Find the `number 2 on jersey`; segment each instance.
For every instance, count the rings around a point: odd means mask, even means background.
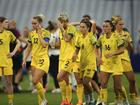
[[[39,63],[37,63],[41,66],[44,65],[44,59],[39,59]]]

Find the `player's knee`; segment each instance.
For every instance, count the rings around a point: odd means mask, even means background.
[[[40,81],[35,78],[34,77],[32,81],[35,86],[36,84]]]

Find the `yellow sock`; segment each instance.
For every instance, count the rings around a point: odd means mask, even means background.
[[[13,95],[14,94],[8,94],[8,103],[13,103],[13,97],[14,99]]]
[[[82,103],[83,101],[83,84],[78,84],[77,87],[77,91],[78,103]]]
[[[62,100],[65,100],[66,98],[66,83],[63,79],[63,81],[59,82],[59,85],[61,90]]]
[[[66,88],[66,97],[68,102],[71,103],[72,97],[72,89],[71,85],[67,85]]]
[[[101,91],[100,95],[102,96],[100,96],[102,100],[106,103],[107,103],[108,93],[107,94],[107,89],[101,89],[100,93]]]
[[[36,86],[36,88],[38,92],[38,94],[42,100],[45,100],[46,99],[45,96],[44,90],[42,84],[39,82]]]
[[[38,105],[41,105],[42,100],[40,96],[38,95],[40,94],[37,95],[38,99]]]

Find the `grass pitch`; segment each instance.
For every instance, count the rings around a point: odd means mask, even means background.
[[[37,95],[35,94],[30,93],[32,92],[27,91],[29,85],[28,80],[28,76],[25,76],[24,80],[21,84],[22,88],[23,88],[23,92],[19,93],[14,95],[14,105],[38,105],[37,102]],[[61,96],[60,94],[52,93],[51,94],[51,89],[52,91],[54,84],[53,86],[53,82],[51,78],[49,80],[49,89],[47,93],[46,91],[46,96],[48,100],[49,104],[50,105],[60,105],[61,101]],[[109,94],[108,97],[108,101],[111,102],[113,101],[115,96],[114,97],[113,84],[112,78],[111,76],[108,84],[108,90]],[[8,105],[7,100],[7,95],[4,93],[0,92],[0,105]],[[140,91],[140,75],[138,72],[136,75],[136,80],[139,93]],[[124,76],[123,76],[122,80],[125,87],[128,93],[128,82]],[[73,102],[72,100],[73,105],[76,105],[77,100],[76,93],[73,93]],[[0,81],[0,87],[2,87],[2,83]],[[95,96],[96,98],[96,93],[93,93]]]

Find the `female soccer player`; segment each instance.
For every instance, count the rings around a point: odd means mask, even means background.
[[[121,37],[125,42],[125,48],[124,53],[123,53],[119,56],[121,57],[121,61],[123,68],[123,72],[127,79],[128,79],[129,83],[129,87],[130,95],[131,103],[136,104],[140,104],[139,102],[140,98],[139,100],[137,91],[136,87],[136,84],[135,77],[131,63],[130,57],[129,56],[129,52],[131,52],[133,48],[132,40],[131,36],[129,32],[123,30],[124,28],[124,20],[120,17],[116,17],[115,24],[115,34]]]
[[[99,37],[97,44],[98,51],[98,55],[97,59],[99,64],[101,64],[100,68],[101,72],[100,71],[101,83],[101,98],[106,105],[107,103],[107,84],[111,73],[112,74],[113,74],[114,83],[114,87],[116,91],[115,91],[117,98],[116,96],[117,103],[121,103],[122,105],[122,101],[120,99],[122,91],[121,78],[122,73],[123,69],[121,65],[121,61],[119,55],[124,52],[124,41],[119,38],[120,37],[115,36],[113,32],[112,31],[112,24],[110,20],[105,20],[103,24],[103,28],[104,34]]]
[[[10,59],[14,56],[21,44],[20,41],[16,39],[16,37],[12,34],[13,33],[9,31],[4,28],[8,28],[8,20],[4,17],[0,17],[0,52],[1,50],[0,59],[0,76],[5,76],[6,82],[7,84],[6,89],[7,87],[8,101],[9,105],[13,105],[13,92],[12,77],[13,73],[12,66],[13,66],[12,59]],[[13,43],[17,42],[15,43],[17,43],[16,46],[12,52],[10,52],[10,42]]]
[[[23,66],[25,66],[27,57],[29,56],[31,50],[32,52],[32,58],[31,63],[33,79],[33,83],[35,86],[38,92],[38,96],[41,97],[38,99],[41,99],[41,105],[47,105],[48,103],[46,99],[42,84],[41,85],[41,80],[42,76],[46,73],[48,73],[49,65],[49,64],[48,47],[50,35],[50,33],[41,27],[42,19],[40,16],[35,16],[34,18],[33,16],[32,22],[33,32],[32,30],[29,34],[29,43],[26,51],[25,54],[23,61]]]
[[[60,22],[59,26],[61,30],[60,37],[61,45],[60,49],[59,64],[59,72],[57,76],[57,77],[61,91],[62,99],[62,103],[60,104],[64,104],[67,100],[68,105],[69,104],[71,103],[72,95],[72,91],[71,86],[69,82],[69,76],[72,71],[73,66],[72,65],[72,56],[74,52],[74,46],[75,40],[74,42],[74,37],[76,30],[77,29],[73,26],[69,24],[69,21],[67,16],[65,15],[61,15],[58,19]]]
[[[78,56],[79,50],[81,51],[80,60],[80,66],[82,82],[83,83],[85,96],[86,101],[86,105],[96,104],[95,103],[95,101],[92,96],[92,87],[90,83],[91,83],[91,81],[96,69],[96,57],[95,50],[96,40],[95,36],[91,33],[89,31],[91,27],[91,23],[88,21],[84,19],[80,22],[80,32],[77,39],[76,44],[76,50],[73,56],[73,61],[77,61],[76,60]]]

